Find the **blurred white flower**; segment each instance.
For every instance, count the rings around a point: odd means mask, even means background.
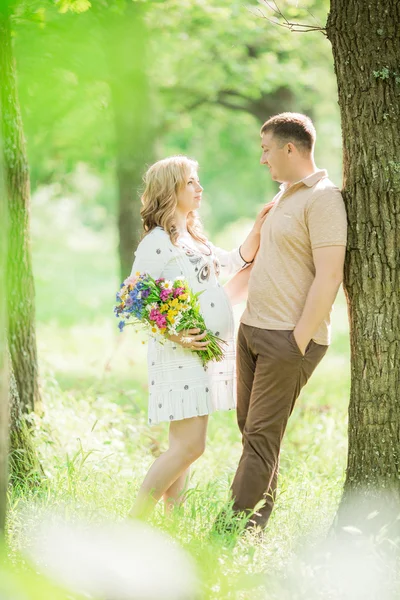
[[[45,514],[40,525],[32,535],[33,541],[31,547],[24,549],[40,570],[72,591],[110,600],[192,600],[198,597],[198,585],[193,562],[186,552],[170,537],[138,521],[127,521],[122,523],[102,526],[85,523],[71,524],[61,520],[58,516]]]
[[[347,497],[347,503],[341,507],[340,524],[336,523],[329,536],[319,543],[302,549],[285,568],[285,578],[278,587],[276,595],[272,596],[273,600],[392,600],[398,599],[399,522],[397,501],[382,493],[372,497],[361,493]]]

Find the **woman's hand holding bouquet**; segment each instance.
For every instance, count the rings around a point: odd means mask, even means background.
[[[221,345],[226,343],[207,329],[203,318],[201,314],[198,299],[200,293],[193,294],[184,278],[176,278],[173,282],[162,278],[155,280],[148,273],[138,273],[134,276],[130,276],[124,281],[116,297],[115,315],[120,319],[119,326],[121,331],[129,324],[144,325],[149,334],[161,342],[167,339],[186,348],[197,352],[204,366],[211,360],[221,361],[224,355]]]

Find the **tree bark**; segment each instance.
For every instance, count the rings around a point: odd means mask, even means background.
[[[116,141],[116,165],[119,190],[118,209],[119,249],[121,281],[129,274],[132,266],[133,254],[141,236],[142,228],[140,214],[140,192],[142,187],[144,171],[154,158],[155,135],[154,116],[151,109],[151,97],[148,78],[146,73],[148,45],[148,33],[145,20],[146,3],[127,2],[123,12],[107,13],[107,21],[103,24],[105,32],[105,48],[110,68],[109,80],[111,89],[114,117]]]
[[[332,45],[337,81],[342,124],[344,181],[343,194],[348,214],[349,228],[344,284],[349,308],[351,355],[351,392],[349,410],[349,445],[347,471],[339,519],[355,493],[366,500],[366,511],[372,507],[369,501],[384,491],[397,510],[400,494],[400,374],[400,142],[400,5],[397,0],[377,0],[373,2],[354,0],[331,0],[331,10],[328,18],[327,33]],[[358,502],[358,520],[365,518]]]
[[[19,400],[18,390],[12,367],[11,357],[9,363],[9,453],[9,469],[10,481],[13,485],[17,484],[32,487],[36,485],[42,478],[44,474],[36,451],[30,429],[21,408],[21,404]]]
[[[6,331],[7,325],[6,297],[5,293],[6,285],[7,241],[8,217],[7,197],[5,193],[3,152],[2,137],[0,131],[0,537],[4,536],[6,515],[7,501],[8,461],[8,435],[9,413],[8,409],[9,405],[8,383],[9,379],[8,374],[7,337]],[[2,107],[0,101],[0,117],[1,119]]]
[[[34,284],[32,271],[29,230],[30,190],[28,168],[22,122],[17,94],[15,65],[10,32],[10,20],[8,3],[4,0],[0,5],[0,89],[2,109],[2,128],[6,192],[8,200],[8,218],[9,224],[8,239],[7,284],[8,340],[22,411],[27,412],[33,410],[39,401],[38,374],[35,326]]]

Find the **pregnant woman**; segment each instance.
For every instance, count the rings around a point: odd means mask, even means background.
[[[202,314],[208,328],[228,343],[224,347],[225,359],[221,362],[211,361],[205,368],[196,352],[208,344],[203,339],[207,333],[192,329],[170,337],[163,345],[150,337],[148,353],[149,397],[148,424],[169,421],[169,448],[153,464],[145,477],[130,515],[134,517],[143,517],[162,496],[167,511],[181,500],[188,479],[190,465],[204,452],[208,417],[215,410],[227,410],[235,408],[235,374],[234,323],[231,303],[219,280],[220,273],[227,275],[235,274],[252,262],[259,246],[260,230],[270,206],[265,207],[258,215],[252,230],[241,246],[230,252],[214,247],[203,234],[197,211],[200,205],[203,189],[198,178],[198,164],[182,155],[162,160],[151,166],[146,174],[141,213],[145,235],[136,250],[132,273],[146,272],[156,279],[161,277],[170,280],[180,277],[186,278],[193,292],[202,292],[199,298]]]

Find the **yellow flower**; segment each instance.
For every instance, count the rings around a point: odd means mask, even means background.
[[[174,307],[178,305],[179,303],[179,302],[178,298],[174,298],[176,299],[171,300],[169,304],[170,307]]]
[[[168,304],[164,304],[162,305],[161,305],[159,309],[161,313],[164,313],[168,311],[169,309],[169,308]]]
[[[187,300],[188,296],[185,292],[183,295],[182,293],[179,297],[180,300]]]

